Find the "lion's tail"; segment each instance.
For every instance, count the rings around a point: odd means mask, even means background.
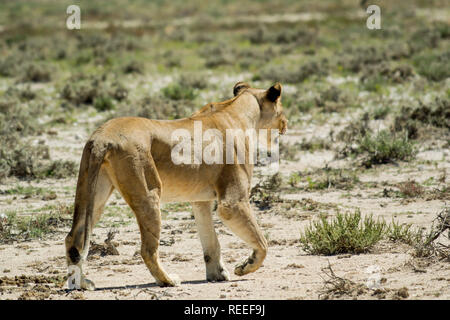
[[[93,227],[93,213],[95,201],[95,194],[97,181],[101,165],[108,150],[109,149],[108,144],[90,140],[86,145],[84,149],[80,166],[79,179],[78,187],[81,189],[77,191],[77,197],[75,205],[75,211],[85,209],[84,221],[84,225],[82,229],[84,236],[80,241],[83,258],[87,258],[91,232]],[[74,245],[69,250],[69,256],[73,263],[78,263],[81,258],[79,251]],[[84,205],[80,207],[80,199],[85,199],[87,200]],[[85,183],[79,183],[82,179]],[[86,167],[87,169],[87,176],[86,173]]]

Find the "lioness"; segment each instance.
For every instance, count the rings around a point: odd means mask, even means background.
[[[171,159],[171,151],[175,142],[171,141],[171,132],[182,127],[192,132],[194,121],[201,121],[203,130],[214,128],[224,133],[227,128],[247,129],[252,128],[278,129],[282,135],[288,127],[281,103],[281,86],[278,82],[267,90],[252,88],[246,83],[239,82],[233,87],[234,98],[223,102],[208,104],[188,118],[169,121],[132,117],[115,118],[105,123],[94,132],[84,147],[80,166],[75,199],[73,225],[65,240],[68,267],[75,265],[80,272],[80,287],[84,289],[95,289],[94,284],[84,277],[81,266],[87,258],[92,230],[99,219],[106,203],[113,190],[117,189],[136,215],[141,235],[141,253],[143,260],[158,284],[162,286],[176,286],[175,278],[168,275],[160,264],[158,250],[161,227],[160,202],[191,202],[203,250],[206,267],[206,277],[208,281],[220,281],[229,280],[229,274],[222,262],[219,243],[212,222],[212,208],[214,200],[218,201],[217,212],[223,223],[253,249],[251,256],[235,268],[235,274],[241,276],[254,271],[260,267],[267,253],[267,243],[257,224],[249,203],[253,164],[209,164],[175,165]]]

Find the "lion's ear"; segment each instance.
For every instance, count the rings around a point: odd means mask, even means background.
[[[248,83],[244,82],[240,82],[236,83],[233,89],[233,92],[234,96],[237,96],[241,91],[245,89],[250,88],[250,85]]]
[[[281,84],[277,82],[276,84],[275,84],[267,90],[267,97],[271,102],[275,102],[281,95],[282,88]]]

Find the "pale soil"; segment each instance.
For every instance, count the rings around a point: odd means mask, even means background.
[[[0,299],[30,298],[73,299],[315,299],[322,297],[326,276],[322,269],[330,264],[337,275],[364,286],[369,276],[366,269],[371,266],[378,266],[383,280],[381,291],[366,290],[340,297],[344,299],[394,299],[398,290],[404,287],[408,289],[409,299],[450,299],[450,263],[444,262],[413,259],[410,246],[382,242],[370,253],[357,255],[325,256],[308,255],[301,249],[298,239],[303,228],[321,212],[333,217],[336,207],[345,212],[360,208],[362,213],[384,218],[389,222],[394,218],[401,222],[412,223],[417,227],[429,228],[436,215],[445,205],[445,200],[436,200],[389,198],[382,198],[383,187],[356,189],[349,191],[333,189],[313,192],[283,193],[284,199],[311,199],[323,205],[316,211],[304,210],[293,216],[282,210],[262,211],[254,209],[260,225],[269,241],[269,253],[262,267],[255,273],[240,277],[233,275],[234,266],[252,253],[245,244],[222,225],[215,214],[216,228],[226,266],[232,275],[231,281],[222,283],[206,283],[205,270],[200,242],[197,237],[195,224],[190,212],[172,212],[164,216],[160,252],[162,262],[167,271],[178,275],[182,282],[180,286],[173,288],[161,288],[155,285],[154,281],[139,255],[140,237],[135,219],[126,214],[129,210],[123,200],[114,193],[109,202],[121,208],[115,214],[107,211],[100,224],[94,231],[93,241],[102,244],[115,221],[119,233],[114,237],[120,255],[99,257],[89,260],[86,270],[89,277],[97,286],[97,291],[69,292],[63,289],[57,289],[31,284],[24,286],[9,285],[0,287]],[[0,245],[0,277],[66,275],[64,238],[68,231],[67,227],[43,240]],[[426,151],[418,156],[437,158],[435,163],[416,162],[398,165],[386,165],[367,171],[359,177],[362,182],[388,182],[392,184],[412,179],[422,183],[430,177],[438,178],[444,168],[450,173],[449,150]],[[62,180],[44,180],[30,185],[48,188],[57,193],[57,199],[45,202],[38,197],[25,199],[20,195],[0,195],[1,211],[15,210],[22,214],[30,214],[50,204],[54,205],[59,202],[65,204],[73,204],[76,178]],[[79,159],[87,131],[78,129],[59,131],[57,135],[49,135],[46,139],[51,147],[52,157]],[[326,162],[331,166],[344,166],[341,160],[334,162],[331,152],[321,151],[316,153],[300,152],[298,162],[281,161],[281,174],[286,175],[294,171],[322,168]],[[4,190],[25,182],[11,180],[0,188]],[[300,132],[293,131],[286,139],[292,141],[299,139]]]

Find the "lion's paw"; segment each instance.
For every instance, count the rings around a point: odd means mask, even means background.
[[[90,291],[94,291],[95,290],[95,286],[94,282],[88,279],[84,278],[81,281],[81,289]]]
[[[162,287],[173,287],[178,286],[181,284],[181,280],[179,276],[175,274],[169,274],[168,277],[167,281],[161,281],[157,279],[156,280],[157,285],[161,286]]]
[[[250,258],[250,259],[245,260],[244,262],[240,264],[235,267],[234,273],[239,276],[242,276],[255,271],[258,267],[254,264],[254,260]]]
[[[207,274],[207,281],[214,282],[228,281],[230,280],[230,276],[229,271],[222,267],[220,267],[216,272]]]

